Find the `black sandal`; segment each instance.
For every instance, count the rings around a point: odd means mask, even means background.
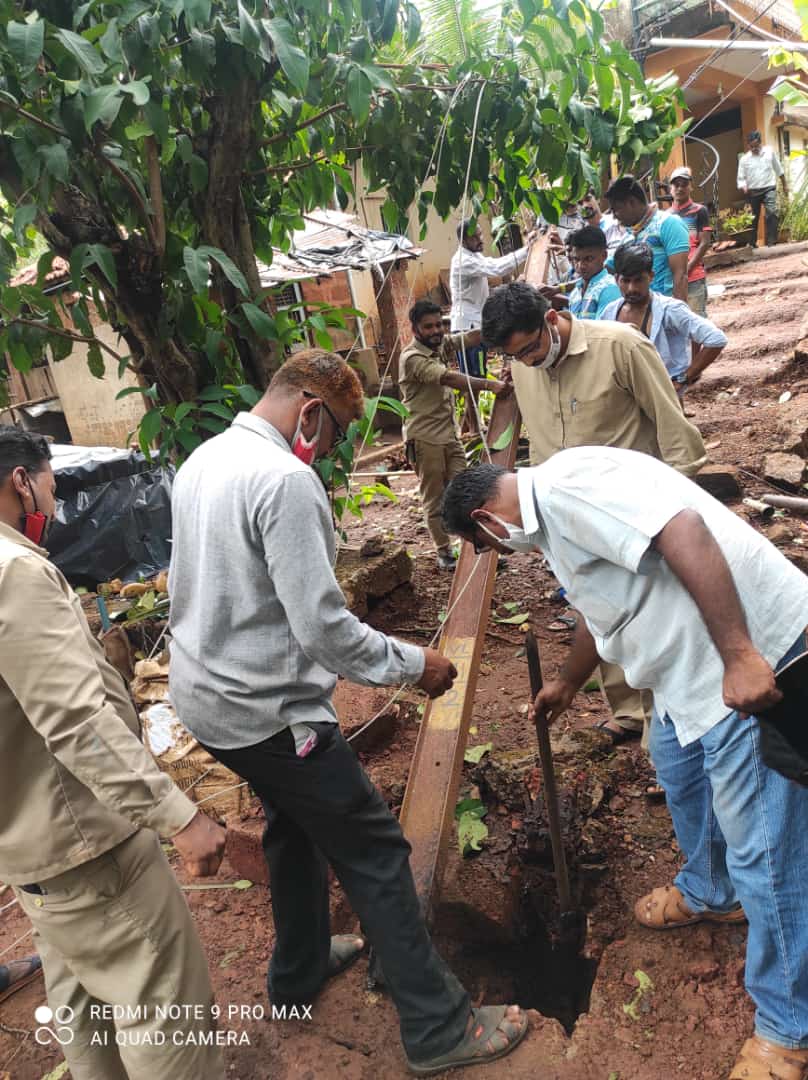
[[[614,746],[618,746],[624,743],[641,738],[641,732],[623,728],[618,731],[613,730],[607,726],[610,722],[610,718],[606,718],[592,725],[593,728],[602,731],[609,736]]]

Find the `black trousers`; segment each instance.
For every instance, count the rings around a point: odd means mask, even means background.
[[[772,246],[777,243],[779,231],[779,219],[777,211],[777,189],[775,187],[748,192],[754,219],[754,236],[753,243],[757,245],[758,229],[758,224],[762,207],[765,211],[765,233],[767,246]]]
[[[378,956],[388,988],[399,1013],[401,1036],[409,1060],[422,1062],[453,1049],[463,1036],[471,1007],[467,993],[436,952],[426,928],[409,864],[410,848],[395,817],[365,773],[336,724],[318,723],[309,725],[318,733],[318,745],[305,759],[296,757],[293,736],[288,729],[254,747],[231,750],[208,748],[213,755],[247,781],[262,800],[267,821],[263,847],[269,868],[276,941],[268,971],[269,996],[304,1001],[314,996],[326,978],[330,941],[327,867],[330,863],[361,923],[362,931]]]

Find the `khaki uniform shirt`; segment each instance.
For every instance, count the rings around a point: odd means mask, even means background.
[[[119,844],[141,827],[150,827],[169,837],[185,828],[197,809],[159,769],[138,739],[138,720],[120,675],[105,659],[101,645],[94,639],[77,597],[45,552],[12,528],[0,522],[0,881],[19,885],[41,882],[89,861]]]
[[[404,426],[404,439],[418,440],[439,445],[451,444],[457,437],[454,391],[440,382],[452,359],[455,348],[460,348],[460,335],[446,335],[439,351],[433,352],[425,345],[415,339],[403,350],[399,360],[399,384],[402,395],[402,401],[410,414]]]
[[[511,369],[519,408],[531,442],[531,462],[541,463],[563,448],[591,445],[603,445],[645,452],[690,477],[706,463],[706,454],[700,432],[685,418],[669,376],[656,350],[638,330],[627,325],[604,321],[578,320],[571,316],[572,327],[567,352],[552,372],[514,362]]]

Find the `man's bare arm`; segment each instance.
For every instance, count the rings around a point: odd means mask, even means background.
[[[723,698],[728,708],[748,714],[772,706],[780,697],[772,668],[756,649],[749,635],[745,617],[729,566],[717,542],[699,514],[687,508],[674,516],[655,538],[653,544],[693,598],[724,664]]]

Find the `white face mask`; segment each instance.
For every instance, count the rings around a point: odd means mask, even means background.
[[[553,366],[558,359],[560,354],[562,345],[560,335],[558,331],[548,323],[547,327],[550,339],[550,345],[547,353],[544,359],[539,366],[542,370]]]
[[[503,546],[517,553],[530,553],[536,551],[536,546],[529,538],[524,529],[506,521],[491,513],[491,517],[507,531],[507,539],[500,538],[478,520],[477,526],[492,539]]]

